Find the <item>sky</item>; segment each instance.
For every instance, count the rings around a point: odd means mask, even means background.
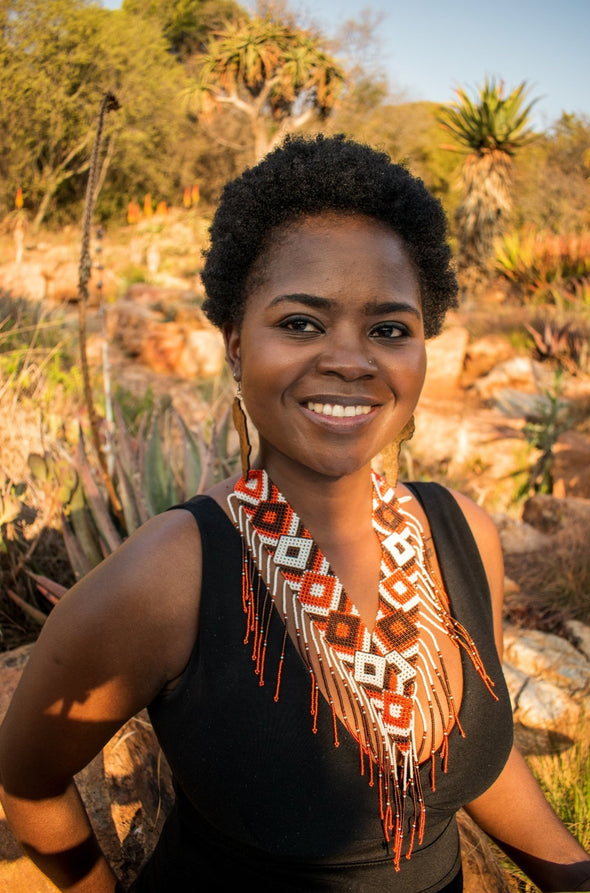
[[[486,76],[503,80],[508,91],[524,81],[530,86],[529,99],[539,97],[533,109],[533,123],[540,128],[548,127],[565,112],[590,116],[590,0],[424,0],[288,0],[288,9],[302,14],[331,37],[347,19],[360,19],[363,9],[382,17],[377,29],[376,61],[387,76],[393,95],[409,101],[451,102],[455,97],[454,90],[459,85],[470,93],[482,85]],[[243,6],[252,12],[256,10],[256,0],[241,0]],[[121,0],[106,0],[105,5],[117,8]]]

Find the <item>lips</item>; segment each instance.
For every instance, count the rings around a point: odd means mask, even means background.
[[[310,411],[323,416],[341,418],[352,418],[358,416],[363,416],[369,414],[371,410],[371,405],[361,404],[346,405],[339,403],[323,403],[308,401],[305,405]]]

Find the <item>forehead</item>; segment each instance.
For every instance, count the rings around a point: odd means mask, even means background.
[[[260,254],[249,275],[246,290],[246,311],[256,296],[271,291],[303,291],[324,296],[354,294],[359,297],[364,294],[367,300],[374,300],[381,296],[395,297],[396,293],[412,294],[417,305],[421,304],[419,278],[402,238],[388,225],[365,215],[332,212],[303,217],[273,231],[264,249]]]
[[[262,288],[276,286],[287,281],[297,283],[309,289],[341,288],[346,281],[374,289],[394,290],[399,287],[419,291],[418,275],[402,238],[387,224],[363,215],[330,212],[301,218],[273,231],[253,267],[248,280],[247,295],[251,296]]]

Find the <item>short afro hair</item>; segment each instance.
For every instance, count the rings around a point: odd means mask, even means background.
[[[210,247],[206,252],[202,279],[207,294],[202,308],[212,323],[219,327],[241,323],[248,293],[249,275],[255,263],[271,243],[273,233],[304,217],[330,212],[365,215],[389,226],[403,241],[418,274],[426,338],[439,334],[447,309],[456,305],[457,283],[451,264],[451,253],[447,238],[447,221],[439,201],[430,194],[422,182],[401,165],[392,163],[386,154],[342,136],[326,137],[320,135],[314,138],[288,137],[285,143],[225,186],[210,229]]]

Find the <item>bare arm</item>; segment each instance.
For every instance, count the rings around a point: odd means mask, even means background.
[[[550,807],[534,777],[520,753],[514,748],[505,768],[494,784],[479,798],[466,806],[466,810],[484,831],[488,833],[542,891],[590,891],[590,857],[570,833]]]
[[[196,635],[200,581],[200,547],[197,527],[188,512],[174,511],[151,520],[118,550],[69,592],[51,614],[32,653],[0,731],[0,759],[1,797],[10,826],[30,857],[59,888],[74,893],[113,893],[116,879],[101,854],[73,782],[73,777],[98,753],[117,729],[146,705],[185,667]]]
[[[489,834],[542,891],[590,891],[590,856],[578,843],[551,808],[521,754],[514,748],[506,765],[496,782],[479,798],[466,806],[466,810],[485,832]],[[494,616],[494,624],[498,654],[502,657],[502,635],[503,565],[501,547],[495,527],[486,514],[469,500],[454,493],[467,518],[481,553],[490,587]]]

